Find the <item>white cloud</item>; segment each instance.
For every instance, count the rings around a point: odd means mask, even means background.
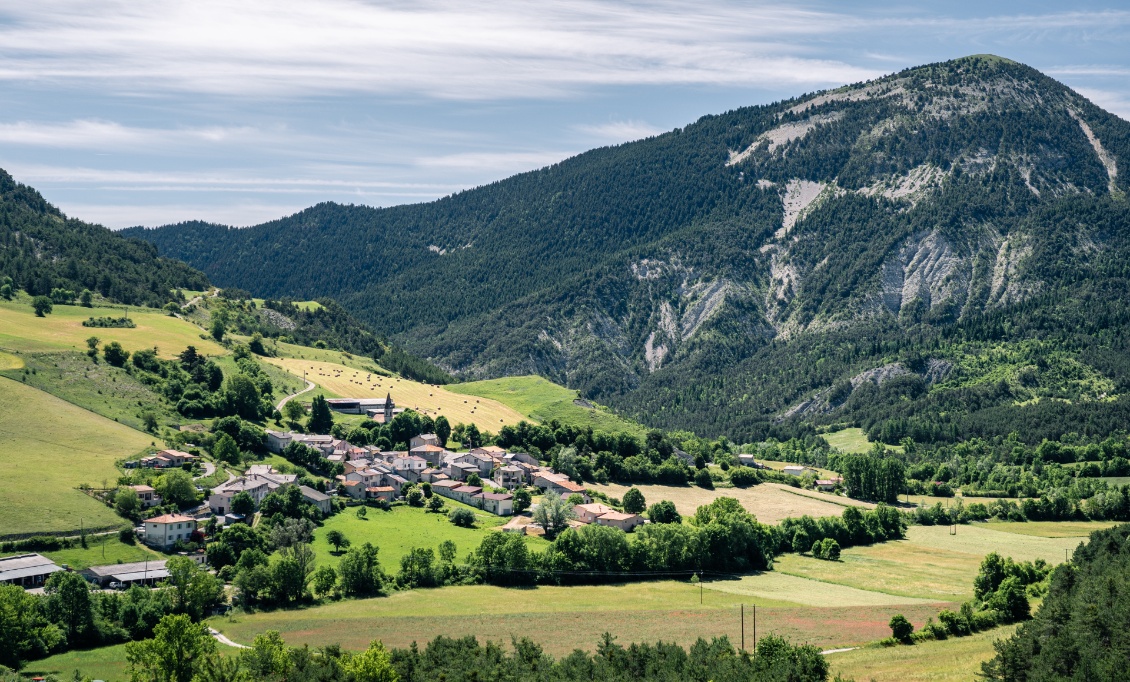
[[[601,124],[587,124],[574,126],[579,131],[598,140],[615,143],[626,142],[657,135],[665,131],[643,121],[629,120],[622,121],[611,121]]]
[[[78,149],[123,150],[148,150],[206,143],[260,143],[265,141],[263,132],[249,127],[216,127],[169,129],[146,128],[125,126],[111,121],[87,120],[76,120],[62,123],[35,122],[23,121],[11,123],[0,123],[0,144]]]
[[[474,99],[555,95],[588,85],[696,83],[740,85],[842,83],[873,77],[877,73],[838,61],[809,57],[796,38],[843,30],[847,17],[780,6],[749,7],[717,0],[691,5],[670,2],[646,4],[577,0],[531,3],[518,0],[437,1],[409,4],[332,0],[314,3],[291,0],[245,0],[237,4],[213,0],[170,0],[158,3],[66,0],[54,3],[22,2],[5,8],[0,24],[0,42],[5,48],[0,78],[72,83],[144,95],[170,90],[244,96],[264,95],[299,96],[317,92],[377,92]]]
[[[489,171],[493,173],[508,174],[532,170],[550,165],[577,153],[573,151],[517,151],[513,152],[467,152],[444,155],[422,157],[416,160],[416,165],[426,168],[437,168],[455,170]]]

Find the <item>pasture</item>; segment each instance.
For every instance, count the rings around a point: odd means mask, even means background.
[[[912,646],[880,647],[867,647],[829,655],[830,677],[838,675],[850,679],[880,682],[962,682],[976,679],[981,670],[981,664],[994,656],[993,642],[1011,636],[1017,626],[1011,625],[965,637],[919,643]]]
[[[972,581],[984,556],[993,551],[1017,560],[1031,560],[1042,558],[1053,564],[1064,561],[1064,549],[1073,550],[1080,538],[1046,538],[994,531],[983,525],[958,526],[957,535],[950,535],[948,526],[911,526],[905,540],[844,549],[839,562],[829,562],[794,554],[782,555],[775,563],[774,570],[791,575],[875,592],[940,601],[963,601],[972,597]]]
[[[94,362],[83,353],[74,351],[26,354],[26,370],[0,370],[0,375],[19,381],[107,418],[139,430],[143,429],[142,414],[146,411],[153,412],[160,424],[174,426],[184,423],[184,418],[178,414],[151,388],[120,368],[115,368],[104,362]]]
[[[149,560],[159,560],[167,558],[147,548],[140,543],[132,545],[121,543],[116,533],[88,536],[88,546],[85,550],[81,546],[55,551],[43,551],[39,553],[60,565],[66,565],[75,570],[81,570],[93,566]]]
[[[86,351],[86,338],[97,336],[103,344],[116,340],[128,351],[157,347],[162,357],[171,358],[192,344],[200,353],[208,355],[223,355],[226,350],[209,338],[201,338],[202,330],[194,324],[159,311],[142,308],[128,308],[128,315],[136,324],[136,328],[90,328],[82,326],[82,321],[90,317],[120,317],[125,309],[121,307],[102,307],[86,308],[78,306],[55,305],[52,313],[42,318],[37,318],[29,305],[13,301],[0,303],[0,348],[21,353],[72,350]]]
[[[324,525],[316,531],[313,546],[321,563],[336,566],[340,561],[340,556],[332,553],[332,548],[324,537],[331,530],[340,530],[355,547],[368,541],[379,548],[379,559],[384,567],[391,572],[399,571],[400,559],[413,548],[428,548],[436,550],[441,542],[451,540],[456,544],[458,561],[478,547],[484,536],[505,523],[511,517],[500,517],[469,507],[453,500],[445,499],[445,514],[428,513],[422,508],[397,506],[386,512],[375,508],[367,508],[365,519],[357,518],[355,507],[349,508],[327,519]],[[476,523],[474,528],[460,528],[449,521],[446,512],[459,507],[472,509],[476,514]],[[549,542],[529,535],[526,540],[531,549],[544,548]]]
[[[1006,522],[991,521],[984,527],[992,530],[1048,538],[1086,538],[1093,532],[1119,525],[1113,521],[1066,521],[1062,522],[1048,521]]]
[[[110,509],[74,488],[83,482],[100,487],[103,481],[113,483],[119,475],[114,462],[150,446],[152,440],[149,436],[8,378],[0,378],[0,464],[4,472],[4,485],[0,487],[0,536],[17,533],[52,532],[78,530],[81,522],[88,528],[121,524],[121,520]]]
[[[585,407],[574,402],[578,397],[577,392],[554,383],[542,377],[530,375],[479,381],[451,385],[446,388],[453,393],[488,398],[508,406],[537,422],[547,422],[554,419],[566,424],[610,432],[628,432],[639,437],[646,433],[646,428],[635,422],[623,418],[601,406]]]
[[[496,401],[453,393],[444,387],[425,384],[398,377],[385,376],[331,362],[294,358],[264,358],[265,362],[274,364],[285,369],[297,377],[302,377],[305,370],[307,379],[339,396],[354,398],[383,398],[390,393],[397,407],[409,408],[433,418],[444,415],[453,426],[458,423],[475,424],[482,430],[496,433],[502,425],[512,425],[528,418],[519,412]],[[309,398],[305,394],[302,398],[305,403]]]
[[[775,524],[786,517],[799,517],[807,514],[814,517],[842,515],[844,507],[849,505],[870,508],[874,505],[842,497],[798,489],[775,483],[764,483],[746,488],[718,488],[711,490],[693,486],[638,485],[648,505],[664,500],[670,500],[682,516],[692,516],[699,506],[705,505],[719,497],[731,497],[736,499],[762,523]],[[620,499],[631,486],[616,484],[586,484],[587,489],[601,492]]]
[[[441,634],[455,637],[468,635],[509,644],[512,637],[529,637],[557,657],[578,649],[593,650],[604,632],[610,632],[621,643],[663,640],[689,646],[696,638],[728,635],[736,645],[741,639],[740,605],[745,603],[747,645],[752,643],[753,604],[757,603],[757,629],[761,637],[770,632],[825,647],[858,645],[889,635],[888,618],[900,611],[918,625],[936,613],[940,604],[914,604],[817,608],[707,589],[700,591],[686,582],[660,581],[618,585],[521,588],[506,588],[480,585],[400,592],[387,597],[337,602],[305,609],[214,617],[209,624],[237,642],[247,643],[264,630],[277,628],[288,643],[317,645],[337,643],[348,649],[362,649],[374,638],[394,647],[426,642]]]

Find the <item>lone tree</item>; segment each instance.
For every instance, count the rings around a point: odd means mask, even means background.
[[[51,313],[53,309],[53,303],[50,297],[41,295],[33,298],[32,305],[36,316],[41,317]]]
[[[633,486],[624,495],[622,500],[625,513],[639,514],[644,512],[646,508],[646,503],[644,495],[638,488]]]
[[[217,318],[212,321],[210,329],[211,336],[218,342],[222,342],[225,331],[225,327],[223,321]]]
[[[228,433],[222,433],[214,444],[212,454],[218,460],[232,464],[238,464],[241,459],[240,449],[234,439]]]
[[[329,434],[333,427],[333,417],[324,396],[318,395],[312,399],[310,416],[307,425],[308,430],[314,434]]]
[[[667,500],[663,500],[652,505],[648,510],[648,517],[652,523],[671,524],[678,524],[682,522],[682,517],[678,512],[673,502]]]
[[[435,419],[434,426],[434,432],[438,439],[441,447],[446,447],[447,441],[450,438],[452,429],[448,420],[445,416],[440,416]]]
[[[335,549],[335,551],[339,552],[344,548],[348,548],[351,543],[340,530],[332,529],[326,533],[326,539]]]
[[[231,505],[231,512],[245,516],[249,516],[253,514],[255,510],[255,502],[251,495],[245,491],[241,491],[232,498]]]
[[[516,513],[521,513],[530,507],[532,500],[530,492],[522,486],[514,491],[513,496],[513,511]]]
[[[568,521],[576,517],[572,505],[558,494],[551,492],[547,492],[533,514],[533,520],[544,529],[547,536],[551,539],[568,527]]]
[[[297,421],[306,415],[305,409],[300,402],[294,399],[291,399],[284,404],[283,410],[283,414],[289,421]]]

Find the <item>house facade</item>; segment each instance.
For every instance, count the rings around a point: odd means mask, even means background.
[[[143,541],[147,545],[164,549],[170,548],[178,541],[188,542],[196,528],[196,520],[191,517],[179,514],[168,514],[145,520],[144,525],[145,532]]]

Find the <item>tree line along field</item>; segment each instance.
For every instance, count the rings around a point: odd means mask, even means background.
[[[122,525],[121,519],[103,504],[75,489],[80,484],[100,485],[101,481],[115,482],[119,474],[113,464],[116,460],[150,446],[154,440],[147,435],[8,378],[0,377],[0,467],[5,472],[0,489],[0,535],[77,530],[81,525],[90,528]]]

